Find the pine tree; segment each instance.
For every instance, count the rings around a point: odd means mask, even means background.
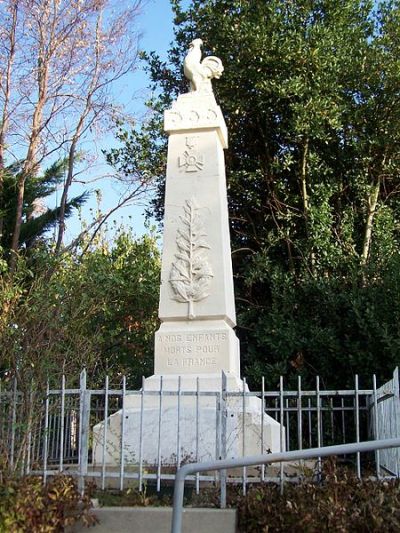
[[[36,242],[45,237],[46,233],[57,224],[59,213],[59,207],[49,208],[45,205],[46,199],[56,192],[63,182],[67,160],[63,159],[55,162],[42,173],[27,180],[26,184],[23,209],[23,223],[21,229],[20,250],[26,250],[33,246]],[[3,172],[3,208],[1,213],[3,220],[3,234],[0,239],[0,245],[6,254],[10,248],[13,229],[15,221],[15,213],[17,197],[16,192],[19,174],[24,163],[20,161],[5,168]],[[73,211],[83,205],[88,198],[88,192],[84,193],[73,198],[67,202],[66,213],[67,218],[72,215]]]

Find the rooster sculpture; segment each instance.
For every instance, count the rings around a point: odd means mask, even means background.
[[[206,93],[207,94],[212,93],[211,79],[216,78],[216,79],[220,78],[224,69],[221,60],[214,56],[208,56],[201,61],[202,54],[201,49],[203,42],[201,39],[194,39],[190,44],[189,51],[186,56],[184,62],[184,74],[190,82],[190,88],[192,92]]]

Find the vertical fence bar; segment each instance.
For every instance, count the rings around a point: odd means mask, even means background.
[[[65,455],[66,459],[70,459],[72,455],[71,448],[71,413],[72,415],[71,402],[69,401],[67,402],[68,408],[68,414],[66,420],[66,433],[68,437],[67,437],[65,445]]]
[[[108,413],[109,391],[109,376],[107,375],[105,379],[105,391],[104,406],[103,429],[103,439],[102,458],[102,462],[101,485],[103,491],[105,488],[106,466],[106,453],[107,443],[108,421]]]
[[[37,426],[37,431],[35,431],[35,436],[33,437],[31,451],[31,463],[36,462],[40,460],[40,444],[41,440],[42,430],[43,423],[42,416],[40,416]],[[40,414],[42,411],[42,404],[40,407]]]
[[[177,405],[177,444],[176,459],[177,469],[179,469],[180,465],[181,446],[180,442],[181,438],[180,431],[181,407],[181,376],[178,376],[178,384]]]
[[[286,450],[289,451],[290,449],[290,400],[288,399],[285,400],[286,418],[286,425],[285,429],[286,441]]]
[[[59,451],[59,472],[63,471],[64,447],[64,428],[65,406],[65,375],[63,374],[61,382],[61,399],[60,414],[61,418],[60,423],[60,430]]]
[[[373,378],[373,394],[374,416],[374,439],[379,441],[380,437],[379,419],[378,412],[377,386],[376,376],[374,373]],[[378,480],[380,477],[380,454],[378,449],[375,451],[376,473]]]
[[[54,442],[53,443],[55,433],[54,424],[54,415],[53,411],[54,405],[54,399],[52,398],[53,401],[51,403],[53,404],[49,411],[48,437],[48,462],[51,462],[52,458],[53,458]]]
[[[320,388],[320,383],[319,376],[316,376],[316,386],[317,420],[317,448],[321,447],[321,411]],[[317,462],[318,475],[320,476],[321,474],[321,457],[318,457]]]
[[[29,475],[31,468],[32,446],[32,426],[33,422],[32,417],[33,419],[34,402],[33,381],[31,381],[30,391],[29,398],[29,412],[28,427],[27,444],[26,465],[25,474]]]
[[[55,462],[57,458],[57,456],[59,443],[60,441],[60,422],[61,422],[58,416],[57,415],[56,404],[54,407],[54,412],[52,417],[53,419],[54,431],[52,435],[52,457]],[[57,399],[57,404],[58,402],[58,397]]]
[[[215,400],[216,404],[216,433],[215,442],[216,446],[215,455],[216,459],[222,457],[222,445],[224,437],[222,434],[222,414],[224,398],[223,397],[222,386],[223,388],[222,381],[223,378],[221,373],[221,390],[218,392],[216,392]],[[220,471],[215,471],[215,483],[217,483],[220,475]]]
[[[140,413],[140,419],[139,442],[139,490],[141,493],[143,486],[143,428],[144,406],[145,384],[145,379],[143,375],[142,378],[141,396]]]
[[[246,419],[245,421],[246,413],[246,378],[243,378],[242,397],[242,456],[245,457],[246,453]],[[246,495],[247,473],[247,468],[243,467],[242,473],[243,481],[242,485],[243,485],[242,491],[244,496]]]
[[[162,420],[163,386],[163,376],[160,376],[160,380],[159,403],[159,413],[158,436],[158,447],[157,470],[157,492],[161,491],[160,490],[161,482],[161,434]]]
[[[283,452],[284,450],[284,433],[283,429],[284,411],[284,406],[283,383],[283,376],[280,376],[280,389],[279,394],[280,416],[280,451]],[[284,464],[282,461],[280,464],[280,490],[283,494],[284,474]]]
[[[262,399],[261,420],[261,454],[264,454],[264,423],[265,401],[265,379],[263,375],[262,378]],[[261,480],[263,483],[265,476],[265,464],[262,464],[261,469]]]
[[[122,492],[124,485],[124,480],[125,458],[125,409],[126,387],[126,376],[123,376],[122,381],[122,398],[121,421],[121,432],[120,447],[121,445],[120,454],[120,489]]]
[[[329,400],[330,410],[330,416],[331,432],[331,436],[332,444],[334,444],[335,435],[334,422],[334,409],[333,400],[332,396]]]
[[[400,399],[399,367],[396,367],[393,374],[393,388],[394,396],[393,401],[396,402],[393,406],[394,408],[397,403],[397,408],[395,411],[394,421],[395,435],[398,436],[400,435],[399,405]],[[400,476],[400,452],[399,448],[394,448],[394,453],[396,465],[396,473],[398,479]]]
[[[371,429],[370,424],[371,422],[369,414],[369,397],[365,396],[363,397],[364,403],[364,410],[367,414],[365,418],[366,418],[366,434],[369,435],[371,434]]]
[[[356,443],[360,442],[359,411],[359,381],[357,373],[355,376],[355,415]],[[361,453],[357,452],[356,457],[357,473],[357,477],[361,479],[361,473],[360,454]]]
[[[44,485],[47,480],[47,476],[48,442],[48,429],[49,407],[49,382],[47,381],[46,391],[45,408],[45,418],[44,427],[43,458],[43,479]]]
[[[221,386],[221,392],[222,390],[221,399],[221,458],[226,460],[227,456],[227,403],[226,399],[227,391],[227,379],[226,375],[223,370],[221,376],[222,381]],[[225,510],[226,506],[226,492],[227,470],[220,470],[220,508]]]
[[[308,442],[309,448],[312,448],[312,423],[311,404],[311,398],[308,398]]]
[[[5,406],[1,405],[3,404],[3,400],[2,395],[3,397],[2,386],[2,381],[0,377],[0,439],[4,439],[4,443],[5,442],[4,433],[4,429],[5,425],[3,421],[3,413],[5,410]],[[3,426],[4,424],[4,428]]]
[[[199,399],[200,387],[199,383],[200,383],[199,377],[197,377],[196,380],[196,462],[199,462],[199,422],[200,424],[199,415]],[[200,479],[200,475],[198,471],[196,474],[196,494],[199,494],[200,484],[199,486]]]
[[[345,411],[344,406],[345,408],[344,399],[343,397],[341,400],[341,411],[342,427],[343,443],[346,443],[346,436],[345,419]]]
[[[12,407],[11,426],[11,431],[10,454],[10,461],[11,471],[14,467],[15,455],[15,446],[16,424],[17,402],[17,380],[14,376],[13,385]]]
[[[79,474],[78,487],[82,495],[84,493],[85,481],[85,476],[87,475],[88,467],[88,457],[89,435],[90,413],[90,392],[87,391],[87,373],[85,368],[81,373],[80,378],[80,414],[81,416],[79,426]]]
[[[299,374],[298,379],[298,389],[297,394],[298,392],[297,403],[297,417],[298,433],[297,437],[298,443],[298,449],[302,451],[302,398],[301,377]]]

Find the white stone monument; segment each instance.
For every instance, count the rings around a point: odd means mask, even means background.
[[[137,461],[140,455],[146,463],[156,464],[160,456],[166,463],[175,461],[178,452],[182,458],[208,460],[221,456],[222,448],[228,457],[235,457],[280,449],[280,424],[262,412],[262,402],[259,398],[240,395],[229,397],[229,393],[249,391],[240,378],[240,361],[239,342],[234,331],[236,322],[225,175],[224,152],[228,142],[226,125],[220,108],[217,104],[212,90],[211,79],[220,77],[223,71],[221,60],[211,56],[201,60],[201,39],[194,39],[184,62],[184,72],[190,83],[190,92],[180,95],[170,110],[165,111],[165,130],[169,135],[166,184],[164,233],[159,313],[161,325],[155,336],[155,374],[144,381],[144,390],[154,392],[144,395],[143,403],[140,395],[127,395],[124,409],[125,419],[121,425],[121,411],[111,416],[107,433],[106,462],[111,465],[118,462],[122,426],[126,461]],[[228,398],[225,407],[226,447],[221,447],[218,434],[222,424],[218,406],[222,384],[222,371],[225,375]],[[94,462],[101,463],[103,453],[103,423],[94,428],[95,439]],[[168,391],[179,391],[183,396],[169,395]],[[158,444],[159,431],[161,435],[161,454]],[[139,441],[140,431],[144,439],[141,447]],[[215,393],[206,397],[205,392]]]

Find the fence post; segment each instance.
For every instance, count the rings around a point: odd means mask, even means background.
[[[88,471],[88,454],[89,434],[90,412],[90,393],[87,389],[87,374],[85,368],[80,375],[80,412],[79,435],[79,473],[78,486],[79,490],[83,495],[85,484],[85,477]]]
[[[11,426],[11,432],[10,455],[10,462],[11,470],[12,472],[14,467],[15,453],[15,447],[16,425],[17,401],[18,396],[17,389],[17,380],[14,376],[13,385],[12,405]]]
[[[222,371],[222,390],[220,407],[221,411],[221,459],[227,459],[227,405],[226,399],[227,395],[227,379],[226,375],[224,371]],[[220,508],[225,510],[226,506],[226,490],[227,474],[226,470],[221,470],[220,479]]]
[[[45,403],[45,414],[43,442],[43,483],[46,484],[47,478],[47,473],[48,451],[48,444],[49,422],[49,404],[50,400],[49,389],[49,381],[47,380],[46,392]]]
[[[280,428],[280,452],[283,453],[284,449],[284,428],[283,424],[284,416],[284,401],[283,380],[283,376],[280,376],[279,392],[279,396]],[[284,463],[280,461],[280,493],[283,494],[284,480]]]
[[[395,426],[395,437],[397,438],[400,434],[400,390],[399,373],[399,369],[400,368],[396,367],[393,374],[393,383],[394,395],[393,402],[394,400]],[[399,479],[400,476],[400,453],[398,448],[395,448],[396,462],[396,474]]]
[[[376,376],[374,373],[373,378],[373,415],[374,437],[378,441],[380,438],[379,419],[378,412],[377,389]],[[379,450],[375,450],[375,454],[376,470],[377,478],[380,479],[380,454]]]

